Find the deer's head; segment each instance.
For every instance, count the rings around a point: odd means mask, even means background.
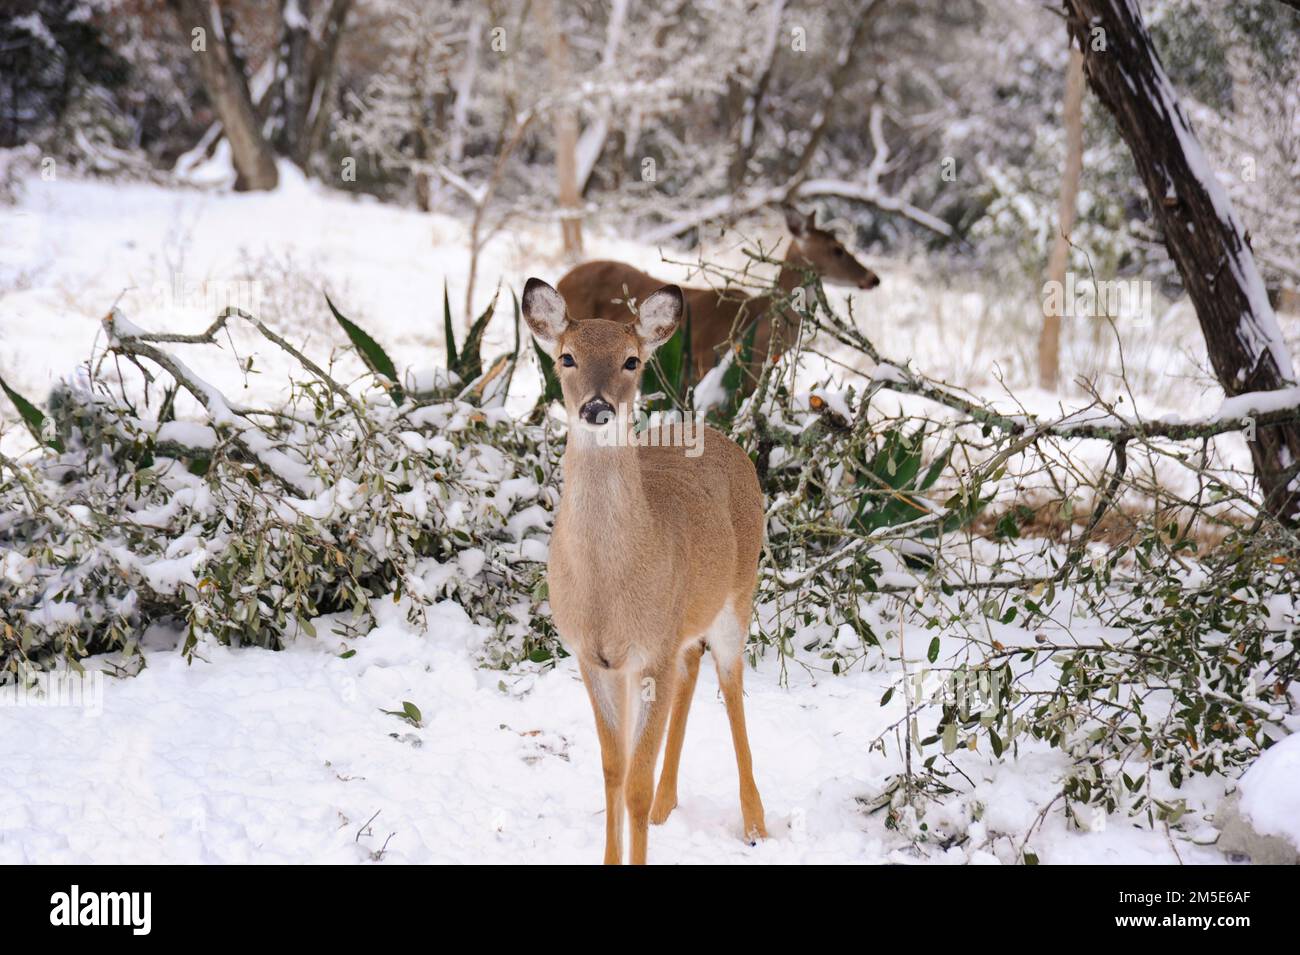
[[[785,221],[793,239],[795,250],[824,281],[834,284],[847,285],[862,289],[872,289],[881,283],[878,276],[855,258],[834,234],[815,225],[815,211],[806,215],[791,206],[784,206]]]
[[[684,311],[683,293],[675,284],[659,288],[638,305],[636,321],[630,324],[596,319],[570,321],[564,300],[554,288],[538,278],[529,278],[522,295],[521,310],[530,330],[554,358],[570,422],[596,427],[612,422],[619,407],[632,408],[645,361],[672,336]]]

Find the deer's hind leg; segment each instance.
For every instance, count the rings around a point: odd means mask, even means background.
[[[725,613],[714,627],[709,639],[709,646],[714,658],[729,720],[738,769],[744,837],[751,842],[767,836],[763,806],[753,775],[752,756],[748,740],[744,710],[743,672],[744,668],[743,656],[752,602],[747,598],[734,602],[730,621]]]
[[[655,825],[663,824],[677,804],[677,785],[679,765],[689,711],[692,701],[704,648],[703,641],[685,647],[680,661],[682,671],[673,697],[664,761],[651,810],[650,821]]]
[[[580,660],[580,668],[592,705],[601,751],[606,799],[606,836],[604,865],[618,865],[622,863],[622,849],[625,813],[624,790],[627,767],[626,738],[628,677],[620,671],[612,670]]]

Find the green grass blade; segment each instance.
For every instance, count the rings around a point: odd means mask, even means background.
[[[461,349],[456,369],[463,382],[470,382],[482,374],[481,345],[486,326],[494,314],[499,295],[500,285],[497,289],[487,308],[472,324]]]
[[[391,382],[391,393],[395,403],[400,404],[403,399],[403,394],[394,364],[389,357],[373,338],[353,322],[342,315],[326,294],[326,301],[333,315],[358,351],[367,367],[375,374]]]
[[[47,441],[44,435],[45,416],[42,411],[10,387],[4,380],[0,378],[0,386],[18,411],[25,425],[38,442],[60,452],[64,449],[61,442],[57,437]]]
[[[539,399],[538,406],[544,406],[562,399],[562,392],[559,380],[554,365],[554,361],[533,336],[532,341],[543,377],[544,387],[543,392]]]
[[[458,366],[459,362],[450,308],[447,284],[444,279],[444,329],[446,356],[446,366],[449,371],[453,371]]]

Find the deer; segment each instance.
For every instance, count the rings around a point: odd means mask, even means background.
[[[743,653],[748,633],[765,520],[763,497],[754,466],[747,454],[724,434],[702,426],[694,455],[672,445],[672,424],[650,425],[654,440],[632,430],[628,418],[647,359],[675,333],[686,307],[683,290],[671,285],[656,289],[641,300],[631,323],[594,318],[570,320],[562,294],[542,280],[530,278],[522,295],[521,312],[538,342],[554,356],[570,430],[562,459],[564,482],[551,537],[547,573],[549,602],[557,632],[576,660],[592,706],[601,753],[606,806],[605,864],[622,864],[625,812],[630,832],[630,862],[646,864],[649,823],[662,824],[677,805],[678,769],[692,697],[705,649],[712,654],[728,716],[738,770],[743,833],[751,844],[766,836],[764,809],[754,778],[743,704]],[[653,774],[666,731],[667,742],[657,788]]]
[[[690,345],[695,381],[699,381],[717,361],[722,347],[742,340],[751,323],[758,322],[751,352],[751,373],[767,359],[772,339],[774,294],[750,296],[730,287],[720,290],[712,288],[683,288],[690,319]],[[878,275],[857,260],[833,233],[815,226],[815,211],[806,215],[789,205],[783,208],[790,239],[775,285],[787,296],[803,283],[806,271],[814,272],[827,282],[869,290],[881,284]],[[559,281],[557,288],[575,316],[628,322],[633,319],[628,300],[637,302],[665,283],[628,264],[599,259],[576,266]],[[797,312],[785,309],[781,316],[781,331],[774,354],[779,354],[794,341],[801,320]]]

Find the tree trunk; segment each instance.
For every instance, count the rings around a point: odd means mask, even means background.
[[[576,259],[582,255],[581,198],[577,177],[577,163],[578,121],[574,108],[566,104],[555,108],[554,119],[558,204],[560,209],[563,250],[566,257]],[[570,58],[568,44],[561,28],[554,0],[546,0],[539,7],[547,34],[546,41],[548,57],[551,67],[553,89],[566,90],[571,82]]]
[[[848,29],[841,33],[844,39],[833,68],[824,76],[820,108],[812,114],[811,133],[791,171],[789,179],[802,180],[808,172],[828,128],[836,106],[841,102],[843,87],[853,74],[857,55],[864,46],[864,34],[877,15],[885,9],[885,0],[860,0],[850,17]],[[846,104],[858,109],[872,105],[868,103]]]
[[[294,158],[304,169],[320,147],[331,115],[331,101],[333,97],[338,52],[346,19],[353,0],[332,0],[319,41],[314,47],[309,60],[309,81],[308,88],[311,92],[306,119],[306,131],[300,142],[300,154]]]
[[[1168,248],[1196,310],[1215,375],[1227,395],[1283,388],[1295,379],[1293,366],[1240,222],[1190,126],[1156,54],[1134,0],[1065,0],[1069,30],[1083,52],[1088,84],[1110,112],[1133,155]],[[1291,486],[1300,457],[1300,427],[1287,424],[1259,427],[1250,448],[1266,509],[1290,525],[1297,522],[1298,490]]]
[[[770,81],[780,37],[780,23],[785,7],[785,0],[773,0],[768,15],[768,23],[758,69],[748,91],[736,131],[728,175],[730,185],[733,191],[741,187],[747,178],[749,162],[755,150],[761,105]]]
[[[483,30],[485,26],[484,15],[481,9],[475,12],[468,27],[466,50],[461,71],[456,80],[449,149],[450,159],[453,165],[458,164],[463,158],[465,133],[468,126],[470,110],[478,69]]]
[[[609,131],[610,105],[607,101],[602,103],[596,116],[580,136],[576,149],[576,177],[579,194],[585,194],[591,176],[603,150]],[[616,65],[616,59],[628,10],[629,0],[614,0],[610,12],[605,41],[599,68],[599,76],[609,78]]]
[[[197,61],[200,77],[208,97],[221,120],[223,129],[230,146],[236,173],[236,189],[242,191],[271,190],[279,183],[273,152],[262,135],[244,75],[236,66],[228,35],[216,4],[198,0],[173,0],[183,30],[188,37],[196,27],[204,30],[205,50],[193,52]]]
[[[1079,50],[1070,47],[1063,112],[1063,124],[1066,134],[1066,157],[1062,175],[1058,208],[1058,228],[1049,259],[1047,281],[1059,289],[1064,286],[1069,254],[1069,238],[1076,216],[1077,197],[1082,167],[1082,124],[1083,58]],[[1059,359],[1061,324],[1062,317],[1059,309],[1052,306],[1063,304],[1063,295],[1048,295],[1044,296],[1044,317],[1038,345],[1039,380],[1041,388],[1054,392],[1059,386]]]
[[[301,0],[280,0],[281,35],[279,49],[280,62],[279,67],[283,72],[282,101],[276,136],[276,150],[299,165],[307,132],[307,118],[312,92],[309,87],[308,64],[311,42],[310,22]]]

